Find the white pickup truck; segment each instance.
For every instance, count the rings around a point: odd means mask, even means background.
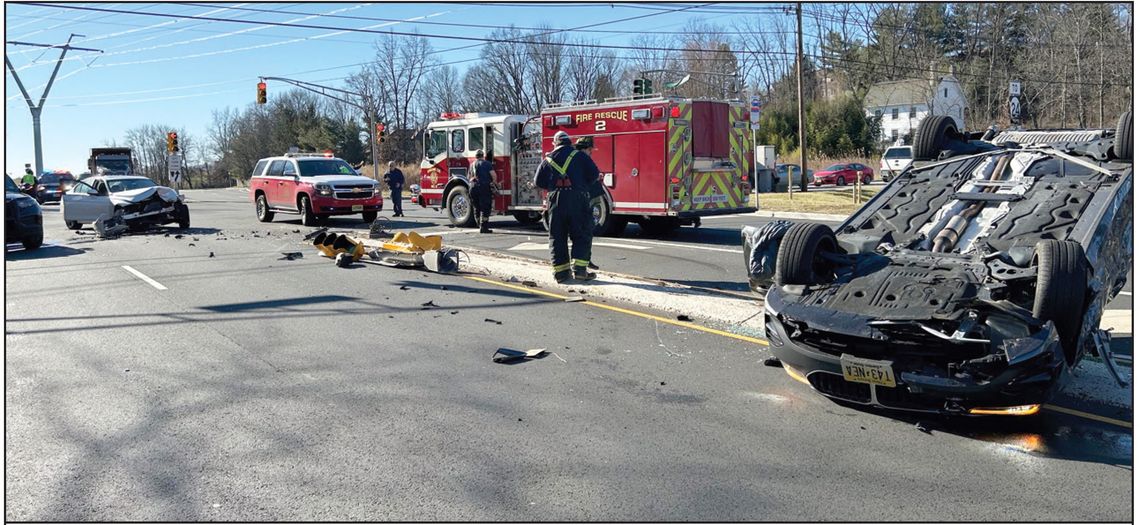
[[[880,176],[884,182],[890,181],[895,176],[899,174],[913,162],[913,158],[911,146],[895,146],[887,149],[884,153],[881,160]]]

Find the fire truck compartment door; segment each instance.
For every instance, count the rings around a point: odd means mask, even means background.
[[[542,206],[542,196],[539,189],[533,183],[534,176],[543,157],[541,148],[514,151],[512,155],[512,176],[513,206]],[[539,145],[536,141],[534,145]]]
[[[594,142],[595,146],[592,158],[597,166],[601,175],[602,183],[607,187],[614,188],[614,137],[610,135],[608,136],[598,136],[594,137]]]
[[[615,210],[623,210],[630,211],[638,209],[638,178],[632,174],[638,169],[640,161],[640,135],[633,134],[631,135],[617,135],[613,137],[613,165],[614,173],[611,194],[613,198]]]
[[[661,212],[667,208],[665,159],[667,154],[665,150],[665,139],[666,135],[663,131],[639,135],[639,153],[640,159],[638,169],[638,200],[641,204],[642,209]]]

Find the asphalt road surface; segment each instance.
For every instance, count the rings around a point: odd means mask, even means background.
[[[193,227],[187,232],[165,229],[107,240],[66,230],[55,206],[45,208],[47,245],[39,251],[6,253],[6,520],[152,520],[747,521],[1127,521],[1133,517],[1131,411],[1089,418],[1095,407],[1081,406],[1022,419],[922,420],[843,406],[823,398],[762,361],[769,354],[763,346],[457,276],[371,266],[340,269],[299,242],[308,229],[294,216],[280,216],[271,224],[257,223],[244,193],[236,190],[189,191]],[[733,289],[744,278],[737,239],[742,217],[714,220],[665,240],[642,238],[631,225],[627,237],[596,248],[598,263],[613,271]],[[490,236],[449,233],[445,238],[541,259],[545,252],[514,247],[545,241],[542,233],[499,218]],[[443,215],[410,205],[400,226],[446,232]],[[513,365],[495,364],[490,356],[498,349],[548,349],[547,357]],[[358,220],[338,219],[333,227],[366,229]],[[305,257],[289,261],[280,254],[295,251]]]

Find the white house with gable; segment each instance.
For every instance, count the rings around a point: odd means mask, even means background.
[[[936,80],[933,75],[927,80],[917,79],[883,82],[872,85],[865,98],[864,103],[865,112],[867,116],[881,115],[881,142],[893,144],[909,135],[913,140],[913,134],[924,117],[931,113],[951,116],[960,130],[966,128],[964,119],[967,103],[961,84],[952,73]]]

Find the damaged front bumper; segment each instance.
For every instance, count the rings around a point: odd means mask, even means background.
[[[765,315],[765,331],[772,351],[792,376],[825,396],[851,403],[900,410],[958,415],[1031,414],[1065,385],[1070,375],[1056,330],[1049,322],[1033,333],[994,342],[972,339],[930,335],[927,341],[912,337],[905,342],[893,340],[888,331],[876,329],[874,319],[859,315],[830,311],[826,322],[815,322],[783,314],[787,305],[781,301],[782,292],[777,288],[769,292]],[[844,365],[854,362],[872,362],[876,366],[888,368],[893,387],[844,376]],[[917,331],[930,332],[929,328],[916,323],[910,323]]]

